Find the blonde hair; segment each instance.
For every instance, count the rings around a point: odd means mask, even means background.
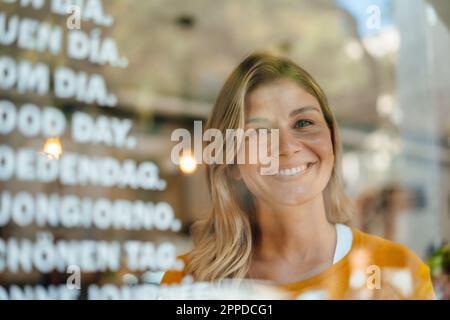
[[[211,196],[211,207],[206,219],[196,222],[192,229],[194,248],[187,256],[188,263],[185,270],[198,281],[218,281],[226,278],[241,279],[247,277],[257,232],[255,217],[255,209],[251,194],[242,182],[235,180],[231,174],[231,165],[223,164],[213,164],[206,166],[207,181]],[[314,79],[303,69],[290,60],[262,53],[251,55],[244,59],[228,78],[221,90],[205,128],[218,128],[224,135],[226,129],[243,129],[245,121],[245,99],[252,90],[261,85],[279,79],[289,79],[296,82],[318,100],[327,124],[330,130],[334,154],[334,167],[329,181],[323,193],[327,217],[329,223],[338,223],[349,224],[352,206],[350,201],[343,191],[340,175],[341,143],[335,118],[329,107],[327,99],[323,91]]]

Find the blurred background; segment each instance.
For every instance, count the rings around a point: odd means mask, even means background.
[[[202,168],[188,165],[178,166],[171,161],[171,132],[178,127],[193,130],[193,120],[206,120],[224,80],[244,56],[258,49],[289,57],[310,72],[324,88],[339,123],[344,146],[343,171],[347,191],[355,201],[357,210],[353,225],[363,230],[405,244],[430,264],[439,298],[449,298],[450,253],[447,244],[450,238],[450,2],[443,0],[261,0],[193,1],[131,0],[98,1],[105,15],[112,16],[113,22],[103,24],[82,10],[80,30],[93,37],[96,29],[100,30],[100,39],[114,38],[119,55],[128,61],[122,64],[104,63],[69,57],[65,43],[71,30],[67,27],[68,11],[56,15],[52,1],[0,1],[0,56],[12,58],[17,64],[25,59],[32,63],[43,63],[53,70],[63,66],[102,76],[109,92],[116,94],[117,101],[113,107],[71,97],[57,97],[53,92],[53,81],[45,94],[27,91],[8,83],[4,63],[1,75],[0,100],[13,103],[18,111],[23,104],[32,103],[38,107],[51,106],[63,112],[69,128],[74,112],[81,111],[96,119],[103,115],[111,118],[132,120],[131,134],[137,143],[135,148],[116,147],[101,143],[75,143],[68,128],[62,136],[49,137],[39,134],[28,138],[17,129],[0,133],[0,144],[14,149],[29,148],[58,158],[66,153],[75,153],[91,157],[106,156],[156,164],[159,178],[165,181],[165,187],[158,190],[94,185],[67,185],[59,181],[41,182],[1,176],[0,190],[14,195],[20,192],[71,195],[81,197],[136,200],[168,204],[180,225],[176,228],[135,228],[87,228],[56,225],[21,224],[5,218],[0,227],[0,281],[2,298],[26,297],[36,298],[36,290],[10,290],[13,285],[20,287],[65,283],[69,273],[9,267],[7,255],[17,255],[8,245],[7,239],[35,239],[37,232],[48,232],[56,239],[86,239],[122,242],[132,240],[160,243],[167,241],[173,243],[177,254],[187,252],[192,245],[189,239],[189,226],[207,212],[209,197]],[[126,264],[113,270],[82,273],[79,298],[89,298],[88,285],[158,283],[162,272],[157,268],[129,269]],[[60,52],[27,47],[28,40],[14,40],[14,15],[19,19],[28,18],[62,28],[62,45]],[[6,198],[2,196],[0,205],[1,215],[6,216]],[[35,42],[46,39],[36,26]],[[71,1],[86,8],[90,1]],[[111,297],[122,297],[120,292],[112,290]]]

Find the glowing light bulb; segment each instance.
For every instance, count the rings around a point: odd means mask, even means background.
[[[187,154],[180,156],[180,162],[179,166],[181,171],[186,174],[190,174],[194,172],[197,168],[197,163],[195,159],[192,155],[188,154]]]
[[[63,151],[62,150],[62,146],[59,138],[55,137],[51,138],[48,138],[45,143],[43,149],[43,153],[52,159],[59,159]]]

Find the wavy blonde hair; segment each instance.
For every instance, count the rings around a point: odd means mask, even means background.
[[[219,281],[226,278],[241,279],[247,276],[258,231],[255,218],[256,214],[252,196],[241,180],[237,181],[231,175],[232,165],[222,164],[206,165],[207,182],[211,196],[211,208],[206,218],[194,224],[192,230],[194,248],[186,257],[188,261],[185,271],[197,281]],[[303,69],[290,60],[263,53],[255,53],[244,59],[228,78],[221,90],[205,128],[218,128],[224,135],[226,129],[243,129],[245,121],[245,101],[250,92],[259,86],[279,79],[288,79],[293,80],[318,100],[327,124],[330,130],[334,154],[334,167],[329,181],[323,192],[327,218],[330,223],[338,223],[349,224],[352,210],[352,206],[348,197],[344,193],[340,175],[341,143],[335,118],[330,108],[326,97],[323,91],[314,79]]]

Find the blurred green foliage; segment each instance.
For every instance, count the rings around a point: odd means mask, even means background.
[[[450,274],[450,244],[445,244],[436,250],[431,256],[428,261],[428,263],[430,267],[431,273],[433,276],[437,275],[446,274]]]

